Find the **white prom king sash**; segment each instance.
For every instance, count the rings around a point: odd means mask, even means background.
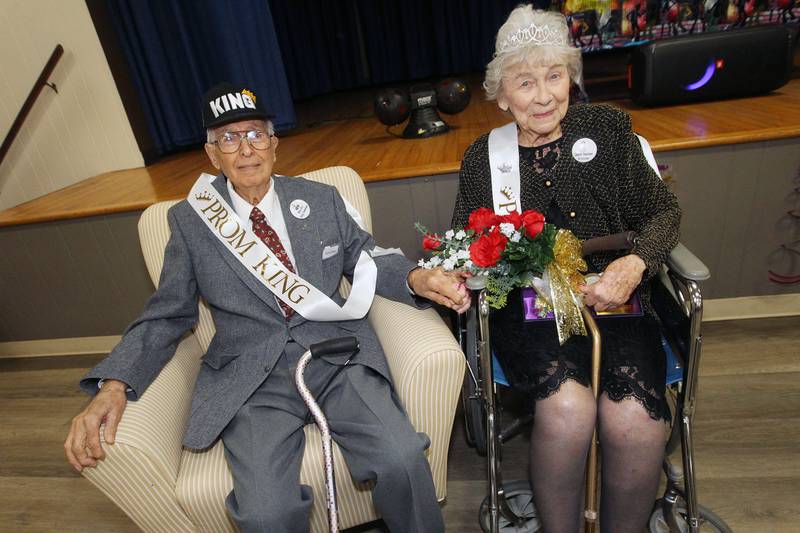
[[[368,253],[362,250],[354,270],[352,290],[345,304],[341,307],[324,293],[296,274],[287,269],[268,247],[242,222],[233,209],[219,194],[211,184],[215,177],[203,172],[189,192],[188,202],[213,234],[228,250],[264,287],[306,319],[314,321],[342,321],[363,318],[371,307],[376,287],[377,267]]]
[[[516,123],[512,122],[504,126],[491,130],[488,140],[489,162],[490,166],[493,202],[493,207],[496,214],[505,215],[513,211],[521,213],[520,192],[520,177],[518,139]]]

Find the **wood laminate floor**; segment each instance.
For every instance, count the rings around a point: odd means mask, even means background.
[[[797,521],[800,510],[797,500],[800,493],[800,317],[706,323],[704,327],[704,343],[696,426],[696,458],[700,503],[722,516],[736,533],[793,533],[799,531]],[[97,357],[0,362],[0,533],[35,532],[137,532],[137,527],[96,489],[70,469],[63,456],[62,443],[71,418],[87,401],[76,385],[79,378]],[[448,532],[478,532],[477,509],[486,492],[485,461],[464,443],[463,426],[459,415],[452,438],[448,480],[448,496],[444,509]],[[523,478],[527,469],[527,439],[521,435],[504,446],[504,475],[509,479]],[[383,531],[379,526],[357,528],[358,533]]]

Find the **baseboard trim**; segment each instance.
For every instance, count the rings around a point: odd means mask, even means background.
[[[703,321],[714,321],[792,316],[800,315],[800,294],[784,294],[782,295],[772,295],[713,299],[703,300]]]
[[[89,355],[100,355],[109,353],[114,346],[119,342],[121,336],[117,335],[106,336],[66,338],[20,341],[0,342],[0,359],[17,358],[32,358],[62,356]]]

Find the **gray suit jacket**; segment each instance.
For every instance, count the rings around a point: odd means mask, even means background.
[[[366,319],[337,322],[309,322],[297,313],[286,323],[273,295],[219,242],[185,200],[168,210],[168,218],[171,236],[167,245],[158,289],[148,302],[142,314],[126,331],[121,341],[106,359],[88,372],[81,381],[81,387],[91,394],[97,393],[97,379],[117,379],[130,385],[129,400],[136,400],[149,386],[172,356],[180,339],[198,320],[198,297],[202,297],[210,308],[216,328],[216,333],[206,353],[196,382],[184,444],[193,448],[206,448],[212,444],[237,411],[269,374],[291,337],[303,347],[331,338],[354,334],[362,347],[353,361],[370,367],[391,381],[389,369],[377,337]],[[346,212],[342,198],[335,188],[301,178],[275,176],[272,181],[280,201],[299,275],[336,301],[342,303],[338,288],[342,275],[351,276],[361,250],[371,250],[375,244],[371,236],[360,228]],[[375,258],[378,269],[377,294],[418,307],[428,305],[410,295],[406,283],[407,274],[416,265],[400,255],[393,254]],[[304,199],[310,207],[310,215],[304,219],[295,218],[288,209],[294,199]],[[230,203],[224,176],[212,182],[217,191]],[[338,254],[322,259],[323,247],[339,245]],[[328,361],[343,364],[341,357],[330,356]]]

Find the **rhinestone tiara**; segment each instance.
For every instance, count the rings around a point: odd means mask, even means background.
[[[540,26],[532,23],[526,27],[518,29],[517,31],[508,35],[498,46],[497,53],[500,53],[516,49],[527,44],[532,44],[537,46],[560,45],[566,45],[566,35],[555,30],[551,30],[548,25]]]

